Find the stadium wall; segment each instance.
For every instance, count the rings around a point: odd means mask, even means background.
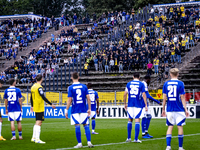
[[[99,111],[99,115],[97,115],[97,118],[110,118],[108,119],[117,118],[128,118],[128,115],[126,111],[123,106],[100,106]],[[57,106],[56,109],[52,109],[52,107],[48,106],[46,106],[45,109],[45,118],[65,118],[65,112],[66,106]],[[188,105],[187,107],[189,111],[190,115],[189,118],[200,118],[200,105]],[[152,116],[152,118],[164,118],[162,117],[161,116],[162,110],[162,106],[149,106],[149,110]],[[35,118],[35,113],[31,112],[30,111],[30,106],[25,106],[23,107],[22,116],[24,118]],[[0,107],[1,114],[3,118],[7,118],[5,107]],[[70,119],[71,113],[71,107],[68,112],[69,112],[68,116]]]

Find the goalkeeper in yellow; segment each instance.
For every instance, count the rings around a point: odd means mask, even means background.
[[[33,128],[33,135],[31,141],[32,142],[43,144],[45,144],[46,143],[40,140],[40,136],[42,121],[44,121],[44,101],[52,106],[53,109],[55,109],[55,105],[54,105],[50,102],[48,100],[45,96],[44,94],[42,85],[41,85],[43,80],[42,77],[42,75],[37,75],[36,78],[36,82],[31,88],[31,99],[30,97],[31,105],[31,112],[35,112],[36,119],[36,123]]]

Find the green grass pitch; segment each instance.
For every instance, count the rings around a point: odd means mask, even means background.
[[[71,148],[77,144],[75,133],[75,127],[70,125],[70,120],[62,119],[45,119],[42,126],[41,130],[41,134],[40,138],[47,143],[43,145],[39,144],[31,143],[32,131],[35,119],[23,119],[22,123],[23,131],[23,140],[18,140],[18,132],[16,131],[17,141],[11,141],[10,139],[12,136],[10,128],[10,122],[7,121],[7,119],[3,119],[2,134],[7,140],[5,141],[0,141],[0,150],[39,150],[58,149],[63,150]],[[140,133],[139,139],[143,141],[141,144],[137,143],[124,143],[127,137],[127,119],[96,119],[96,131],[100,135],[91,135],[93,145],[97,145],[92,149],[105,150],[124,150],[128,149],[141,150],[165,150],[166,144],[165,136],[167,128],[165,125],[165,119],[152,119],[150,126],[149,133],[154,136],[153,140],[141,139],[141,130]],[[183,147],[187,150],[199,150],[200,132],[200,119],[187,119],[184,128],[184,142]],[[172,150],[178,150],[178,138],[174,137],[172,140]],[[84,132],[84,127],[81,128],[82,140],[83,146],[87,146],[86,138]],[[174,128],[173,136],[177,136],[177,127]],[[134,138],[134,126],[133,124],[132,137],[132,141]],[[82,149],[88,149],[87,147]],[[17,131],[17,125],[16,128]]]

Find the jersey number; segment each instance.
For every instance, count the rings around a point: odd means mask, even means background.
[[[130,94],[138,95],[139,89],[138,90],[139,85],[130,85],[131,91],[130,89]]]
[[[95,94],[90,94],[90,96],[91,104],[95,104]]]
[[[8,101],[16,101],[16,92],[9,92],[7,93],[8,95]]]
[[[177,86],[175,85],[169,85],[168,88],[168,92],[169,90],[168,95],[169,100],[173,101],[177,100],[173,98],[176,98],[177,94]]]
[[[78,104],[83,103],[82,97],[81,96],[82,94],[80,89],[78,89],[76,90],[77,98],[77,102],[76,103]]]

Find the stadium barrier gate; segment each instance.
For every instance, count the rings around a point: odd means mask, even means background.
[[[123,105],[123,99],[124,91],[116,91],[114,92],[98,92],[100,105],[98,118],[127,118],[127,113]],[[65,110],[68,98],[67,93],[59,92],[45,92],[46,97],[53,103],[56,105],[56,109],[53,109],[49,106],[45,104],[45,117],[48,118],[64,118],[65,116]],[[190,98],[192,94],[196,96],[194,97],[197,102],[197,104],[191,105],[187,103],[187,107],[190,113],[190,117],[188,118],[200,118],[200,92],[196,92],[195,90],[191,91],[186,92],[186,98],[187,102]],[[23,118],[34,118],[35,114],[30,112],[30,93],[22,93],[23,113]],[[153,118],[161,118],[162,106],[159,106],[155,103],[150,103],[149,110],[150,111]],[[159,90],[149,90],[150,95],[156,99],[161,100],[162,100],[162,89],[157,89]],[[4,93],[0,91],[0,110],[3,117],[6,118],[5,112],[4,101],[3,97]],[[69,118],[70,116],[70,109],[69,111]]]

